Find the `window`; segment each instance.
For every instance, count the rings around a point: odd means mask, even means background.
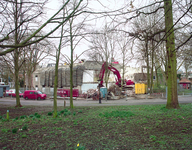
[[[38,94],[44,94],[42,92],[38,91]]]
[[[35,89],[38,90],[38,85],[37,86],[36,84]]]
[[[38,79],[38,75],[35,75],[35,80],[37,83]]]
[[[33,94],[33,92],[28,93],[31,94]]]

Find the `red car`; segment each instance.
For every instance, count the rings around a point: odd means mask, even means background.
[[[44,99],[44,101],[47,97],[47,95],[42,93],[42,92],[35,90],[26,90],[23,95],[23,98],[27,100],[30,99],[35,99],[39,100]]]

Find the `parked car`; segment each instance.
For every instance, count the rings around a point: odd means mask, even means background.
[[[36,100],[46,99],[47,95],[42,93],[41,91],[33,90],[26,90],[23,95],[23,97],[25,100],[32,99],[38,99]]]
[[[14,89],[9,89],[8,91],[7,89],[5,95],[8,96],[16,97],[16,90]],[[19,96],[22,97],[23,97],[23,94],[20,90],[19,92]]]

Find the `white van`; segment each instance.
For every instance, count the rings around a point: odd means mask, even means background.
[[[16,97],[16,90],[14,89],[8,89],[10,90],[6,90],[6,96],[9,96]],[[23,94],[20,90],[19,92],[19,96],[22,97],[23,97]]]

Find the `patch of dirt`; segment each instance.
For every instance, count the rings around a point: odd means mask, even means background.
[[[0,108],[0,116],[6,115],[7,111],[8,110],[9,110],[9,114],[10,118],[11,119],[22,116],[23,115],[30,115],[36,113],[36,112],[40,114],[44,114],[48,112],[53,111],[53,107],[51,106],[26,106],[19,108],[13,107],[15,106],[5,105],[1,105]],[[58,107],[58,111],[63,109],[63,107]]]

